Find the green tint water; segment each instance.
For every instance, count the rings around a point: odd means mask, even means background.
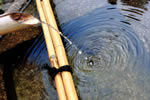
[[[0,9],[2,9],[2,6],[3,0],[0,0]]]

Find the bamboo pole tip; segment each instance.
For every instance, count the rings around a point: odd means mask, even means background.
[[[35,18],[35,17],[29,14],[23,13],[13,12],[15,13],[10,13],[10,17],[14,20],[22,24],[31,25],[33,25],[40,24],[40,23],[39,19]]]
[[[32,18],[24,22],[23,23],[23,24],[32,25],[36,25],[40,24],[40,21],[36,18],[32,16]]]

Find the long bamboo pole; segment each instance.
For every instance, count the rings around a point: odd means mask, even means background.
[[[56,67],[57,69],[58,67],[58,63],[57,61],[55,52],[52,40],[50,34],[49,28],[46,24],[42,24],[43,32],[44,30],[44,35],[46,43],[47,48],[50,61],[51,65]],[[55,79],[56,87],[59,99],[60,100],[67,100],[66,94],[64,89],[63,82],[61,78],[61,74],[59,72],[55,77]],[[37,6],[39,13],[41,21],[46,22],[47,22],[43,9],[42,5],[41,4],[40,0],[36,0]]]
[[[66,65],[68,65],[68,62],[65,51],[61,38],[59,34],[56,30],[59,30],[58,29],[54,15],[50,4],[49,0],[41,0],[41,2],[45,11],[47,18],[48,22],[47,20],[48,24],[49,24],[56,29],[55,31],[53,28],[50,28],[50,31],[53,42],[55,49],[59,64],[60,67]],[[62,72],[62,76],[64,85],[68,100],[78,100],[77,94],[75,88],[72,77],[70,72],[64,71],[66,72]]]
[[[62,42],[62,41],[59,34],[56,30],[58,30],[58,29],[54,16],[52,9],[50,5],[50,4],[49,0],[35,0],[40,3],[41,3],[41,5],[43,8],[43,10],[45,14],[47,21],[46,23],[50,24],[50,25],[56,29],[55,31],[54,29],[50,27],[49,29],[50,33],[53,43],[55,50],[59,65],[59,67],[66,65],[68,65],[68,61],[66,55]],[[77,94],[75,89],[72,77],[70,72],[65,71],[61,73],[64,85],[65,91],[67,96],[67,100],[78,100]],[[39,7],[38,8],[39,10]]]

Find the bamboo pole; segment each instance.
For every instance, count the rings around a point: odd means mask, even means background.
[[[61,38],[59,34],[56,30],[59,30],[58,29],[54,15],[50,4],[49,0],[41,0],[41,4],[42,4],[44,10],[47,17],[47,23],[49,24],[56,29],[55,31],[53,28],[49,28],[52,39],[55,49],[59,64],[59,66],[69,65],[68,64],[68,62],[65,51]],[[72,77],[70,72],[64,71],[63,73],[62,71],[62,76],[65,89],[67,97],[68,100],[78,100],[77,94],[75,88]]]
[[[40,23],[40,21],[36,18],[28,14],[20,13],[9,13],[1,15],[0,16],[0,35],[4,35],[4,34],[12,32],[23,29],[29,27],[34,26]]]
[[[58,63],[56,57],[55,51],[54,49],[52,40],[50,34],[49,28],[46,24],[42,24],[43,32],[44,30],[44,35],[46,43],[47,48],[50,61],[51,65],[56,67],[57,69],[58,67]],[[67,100],[66,94],[64,89],[63,82],[61,78],[61,74],[59,72],[55,77],[55,79],[56,87],[59,99],[60,100]],[[44,12],[42,6],[40,2],[40,0],[36,0],[37,6],[39,13],[41,21],[46,22],[47,22],[46,19],[45,14],[44,16]]]

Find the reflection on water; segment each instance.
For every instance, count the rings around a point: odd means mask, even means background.
[[[143,42],[139,38],[135,31],[130,27],[132,27],[130,23],[119,11],[115,6],[109,6],[111,5],[105,7],[97,9],[91,13],[85,16],[81,17],[63,25],[62,29],[64,33],[83,53],[78,55],[78,51],[75,50],[73,46],[71,46],[66,43],[66,48],[70,63],[71,63],[74,68],[74,75],[77,88],[79,92],[80,96],[83,100],[87,99],[90,100],[99,100],[100,98],[103,100],[111,100],[109,99],[117,100],[124,99],[124,98],[133,100],[134,99],[139,100],[143,99],[148,100],[150,99],[149,92],[150,88],[149,86],[150,82],[149,71],[149,54],[143,46]]]
[[[125,5],[120,5],[119,7],[121,10],[121,14],[122,12],[125,17],[126,15],[126,19],[130,22],[132,27],[136,32],[139,37],[141,38],[138,38],[144,42],[144,44],[143,44],[145,48],[146,48],[149,53],[150,49],[150,40],[149,36],[150,38],[149,30],[150,32],[149,27],[149,19],[150,13],[149,8],[150,10],[149,1],[147,1],[142,0],[138,1],[141,2],[143,1],[143,3],[141,3],[146,5],[140,6],[137,5],[139,4],[138,3],[134,3],[136,4],[132,3],[133,4],[135,4],[131,6],[124,4],[127,2],[123,1],[123,4]],[[137,6],[138,6],[140,8],[137,8]]]
[[[146,0],[130,0],[132,1],[128,0],[121,0],[123,5],[127,5],[139,8],[146,9],[145,5],[150,1]]]
[[[120,1],[112,0],[108,0],[109,4],[105,5],[102,7],[95,9],[91,12],[79,17],[69,21],[61,26],[61,28],[65,36],[66,36],[74,43],[71,45],[64,40],[64,42],[70,65],[73,67],[73,76],[80,100],[125,100],[123,99],[132,100],[150,100],[150,67],[149,69],[150,61],[150,48],[149,19],[149,10],[150,6],[148,1],[140,0],[134,0],[130,1],[124,0]],[[44,39],[41,34],[36,40],[31,48],[29,49],[24,61],[24,68],[22,66],[15,70],[15,74],[14,77],[16,85],[16,91],[18,99],[22,99],[29,100],[33,98],[37,99],[46,100],[48,99],[53,100],[58,100],[54,82],[50,79],[46,70],[41,70],[41,68],[44,64],[49,63],[46,47]]]

